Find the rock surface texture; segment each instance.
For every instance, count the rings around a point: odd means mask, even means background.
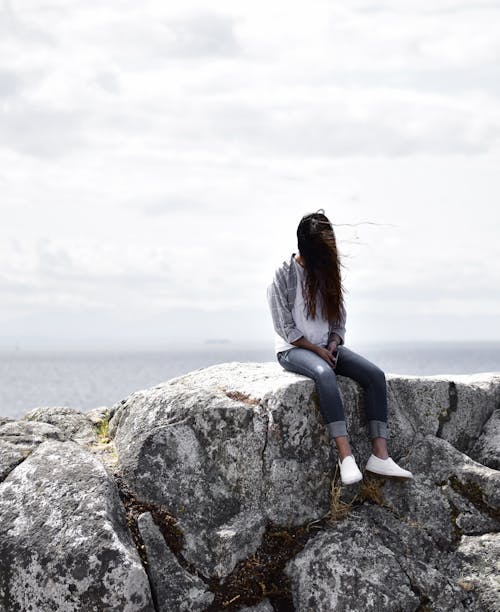
[[[229,363],[209,367],[132,394],[108,410],[103,407],[85,414],[65,407],[35,409],[18,421],[0,418],[0,611],[124,611],[252,610],[343,611],[496,611],[500,609],[500,447],[500,374],[442,377],[387,376],[389,451],[394,460],[414,474],[414,480],[404,482],[366,476],[360,484],[342,488],[336,468],[337,453],[322,420],[312,379],[284,371],[277,363]],[[339,377],[352,451],[362,471],[371,451],[361,388],[351,380]],[[257,578],[265,547],[267,558],[270,580]]]
[[[149,585],[138,554],[126,525],[124,512],[120,504],[116,485],[99,461],[73,442],[48,441],[42,444],[8,475],[1,486],[0,509],[0,556],[1,560],[0,591],[4,599],[3,604],[7,610],[56,610],[60,611],[120,609],[125,610],[153,610]]]

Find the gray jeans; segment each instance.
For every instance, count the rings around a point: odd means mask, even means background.
[[[320,410],[331,437],[348,436],[342,399],[337,384],[337,374],[351,378],[363,386],[365,399],[364,408],[368,421],[370,438],[381,437],[387,438],[387,392],[385,375],[382,370],[365,358],[349,349],[344,344],[338,347],[338,355],[337,364],[334,370],[329,363],[312,351],[297,346],[277,354],[278,361],[284,369],[310,377],[315,381],[318,397]]]

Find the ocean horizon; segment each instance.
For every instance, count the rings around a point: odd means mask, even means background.
[[[237,345],[229,342],[211,343],[186,345],[168,349],[156,348],[140,349],[128,348],[94,349],[90,348],[54,349],[13,347],[0,349],[0,416],[18,419],[34,408],[42,406],[67,406],[84,411],[100,406],[111,406],[135,391],[151,387],[180,375],[218,363],[235,362],[277,362],[271,344]],[[388,374],[426,376],[486,373],[500,373],[500,341],[484,342],[402,342],[348,345],[352,349],[374,362]]]

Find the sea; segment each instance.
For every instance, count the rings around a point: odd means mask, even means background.
[[[151,387],[177,376],[218,363],[237,362],[276,362],[272,345],[236,346],[230,343],[219,345],[196,345],[170,349],[150,349],[146,350],[116,349],[103,350],[83,349],[62,350],[26,349],[18,347],[0,349],[0,416],[18,419],[34,408],[44,406],[66,406],[83,411],[102,406],[110,407],[133,392]],[[421,343],[363,344],[349,347],[375,363],[387,373],[411,375],[470,374],[484,372],[500,373],[500,342]]]

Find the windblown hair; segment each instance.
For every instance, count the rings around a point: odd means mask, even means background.
[[[316,296],[320,295],[322,300],[323,312],[328,321],[334,322],[340,319],[343,302],[343,288],[340,269],[341,265],[339,259],[334,231],[331,223],[325,215],[323,209],[319,209],[317,212],[305,215],[301,220],[297,229],[298,247],[305,269],[305,303],[309,318],[315,318],[317,310]]]

